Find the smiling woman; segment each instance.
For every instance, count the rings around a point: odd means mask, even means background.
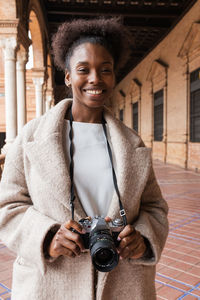
[[[87,42],[78,46],[74,51],[69,63],[70,63],[70,70],[66,70],[65,81],[72,86],[73,99],[72,112],[75,121],[86,122],[101,123],[102,119],[102,112],[103,106],[106,102],[106,100],[110,98],[112,94],[115,82],[114,65],[113,59],[109,52],[102,46],[98,44],[92,44]]]
[[[105,105],[114,90],[116,74],[128,59],[130,34],[117,18],[108,19],[102,18],[93,20],[77,20],[61,25],[53,38],[53,51],[56,65],[65,72],[65,83],[72,88],[72,99],[64,99],[43,116],[33,120],[24,127],[23,131],[16,139],[7,156],[0,188],[0,237],[8,247],[17,253],[18,257],[14,264],[13,277],[12,298],[16,300],[36,299],[41,300],[70,299],[81,300],[155,300],[155,266],[159,259],[168,233],[167,205],[162,196],[153,172],[150,149],[146,148],[137,133],[115,118]]]
[[[102,18],[97,21],[93,20],[89,22],[84,20],[77,20],[70,23],[66,22],[59,27],[58,31],[53,38],[53,50],[57,66],[65,72],[65,82],[67,86],[71,86],[73,95],[73,103],[72,108],[74,120],[78,121],[77,117],[84,117],[79,121],[90,122],[94,122],[101,123],[101,118],[103,105],[111,98],[113,89],[115,85],[115,76],[117,72],[128,60],[130,51],[131,35],[124,26],[120,23],[118,19],[106,19]],[[81,113],[77,111],[79,108],[83,110]]]

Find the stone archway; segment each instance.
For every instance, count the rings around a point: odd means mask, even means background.
[[[27,119],[29,120],[36,116],[36,117],[40,116],[45,112],[44,93],[44,86],[46,85],[45,81],[47,80],[47,53],[46,48],[48,45],[48,36],[44,19],[42,12],[42,10],[40,6],[39,1],[35,0],[31,0],[29,3],[28,13],[29,11],[29,29],[31,37],[32,42],[33,58],[33,67],[31,70],[27,70],[27,81],[28,85],[27,94]]]

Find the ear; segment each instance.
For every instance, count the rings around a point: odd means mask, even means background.
[[[70,74],[68,70],[66,70],[65,75],[65,85],[68,87],[72,86],[71,85],[71,78]]]

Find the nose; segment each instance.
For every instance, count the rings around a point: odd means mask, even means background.
[[[96,70],[92,70],[89,75],[89,79],[88,80],[90,84],[99,84],[97,83],[101,82],[102,78],[101,80],[101,74]]]

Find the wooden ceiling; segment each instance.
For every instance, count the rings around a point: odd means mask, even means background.
[[[147,53],[149,53],[159,42],[175,25],[180,19],[194,4],[197,0],[134,0],[40,0],[46,14],[47,18],[50,37],[57,29],[57,28],[62,22],[76,18],[92,18],[103,15],[104,16],[114,16],[119,15],[123,17],[123,22],[131,31],[135,41],[132,50],[132,54],[130,59],[125,67],[121,72],[117,79],[117,83],[130,72],[133,67],[137,65]],[[55,71],[55,80],[56,84],[63,84],[63,78],[59,71]]]

